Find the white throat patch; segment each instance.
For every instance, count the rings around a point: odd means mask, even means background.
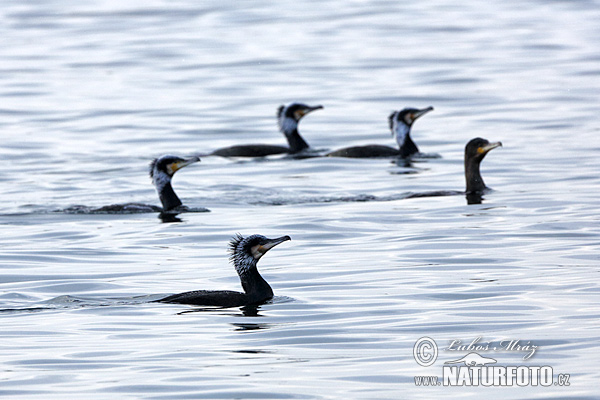
[[[171,180],[171,178],[165,173],[164,172],[155,170],[153,176],[153,183],[157,191],[160,193],[163,187],[164,188]]]
[[[292,132],[296,129],[298,124],[297,123],[294,119],[287,117],[286,118],[284,114],[282,111],[282,116],[279,118],[278,123],[280,130],[285,134],[291,133]]]
[[[410,127],[403,123],[399,123],[398,121],[394,120],[393,126],[393,130],[392,135],[394,136],[399,147],[400,148],[402,147],[406,139],[406,138],[410,132]]]

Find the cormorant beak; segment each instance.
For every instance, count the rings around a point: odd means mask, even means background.
[[[496,142],[492,143],[488,143],[487,145],[478,147],[477,152],[479,154],[486,154],[491,150],[498,147],[502,147],[502,143],[500,142]]]
[[[430,107],[425,108],[417,111],[410,114],[411,123],[412,123],[422,116],[431,111],[434,109],[431,105]]]
[[[309,106],[300,110],[296,111],[295,115],[297,120],[299,120],[304,116],[308,114],[313,111],[325,108],[321,105],[316,105],[318,106]]]
[[[173,163],[168,166],[172,173],[173,174],[180,169],[194,163],[199,162],[200,162],[200,157],[196,156],[185,160]]]
[[[251,249],[252,254],[255,259],[260,259],[267,251],[281,243],[292,239],[288,235],[274,239],[270,239],[264,244],[253,246]]]

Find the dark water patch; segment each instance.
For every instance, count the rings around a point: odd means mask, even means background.
[[[424,153],[420,152],[416,154],[412,156],[411,155],[411,160],[415,161],[433,159],[439,159],[443,158],[442,155],[435,153]]]
[[[399,379],[397,375],[373,374],[367,374],[363,375],[356,375],[337,377],[336,380],[357,382],[368,383],[382,383],[395,384],[399,383]],[[414,378],[412,378],[412,382],[414,383]],[[411,382],[409,379],[408,382]]]
[[[348,203],[381,202],[391,202],[393,201],[420,198],[442,197],[462,195],[465,196],[465,192],[457,191],[448,191],[443,190],[439,191],[433,191],[412,193],[410,192],[400,193],[396,195],[380,196],[365,194],[342,196],[297,197],[293,198],[278,198],[254,201],[247,202],[252,205],[266,205],[279,206],[305,204]],[[480,204],[483,197],[477,194],[467,195],[468,204]]]
[[[11,116],[20,116],[35,115],[40,113],[29,110],[15,109],[0,108],[0,115]]]
[[[257,205],[273,205],[277,206],[286,205],[320,203],[350,202],[382,201],[377,197],[373,195],[360,194],[362,195],[333,197],[318,197],[290,198],[286,198],[256,201],[250,202],[250,204]]]
[[[468,301],[476,299],[489,299],[491,298],[509,296],[511,293],[504,293],[500,294],[479,292],[480,293],[456,292],[452,292],[450,293],[443,293],[431,294],[422,295],[422,297],[430,298],[434,299],[456,301]]]
[[[96,68],[103,68],[107,69],[114,68],[129,68],[139,66],[142,64],[138,61],[124,60],[112,60],[114,61],[90,62],[77,62],[66,64],[64,68],[77,69],[82,69],[86,70]]]
[[[60,210],[53,210],[54,213],[77,214],[129,214],[160,213],[165,219],[174,218],[181,213],[199,213],[210,212],[210,210],[202,207],[192,207],[182,206],[170,211],[164,212],[162,208],[157,206],[138,203],[129,203],[127,204],[114,204],[97,208],[80,205],[73,206]]]
[[[24,307],[22,308],[0,308],[0,314],[21,314],[34,313],[53,310],[55,309],[51,307]],[[39,331],[34,334],[39,334]]]
[[[71,360],[63,358],[57,359],[38,359],[32,358],[32,359],[8,362],[9,365],[27,366],[34,368],[51,369],[56,371],[65,370],[93,370],[110,368],[114,368],[118,366],[118,363],[100,363],[96,361],[76,360]]]
[[[211,9],[185,8],[181,7],[176,9],[170,8],[154,8],[150,9],[138,8],[131,8],[127,10],[113,11],[103,11],[99,10],[91,11],[77,11],[73,10],[66,12],[59,12],[55,10],[50,11],[46,11],[39,9],[30,9],[26,11],[13,12],[7,15],[10,18],[18,19],[20,24],[24,21],[30,21],[34,19],[45,20],[58,20],[64,22],[71,20],[89,19],[94,20],[98,18],[111,19],[122,17],[126,19],[131,17],[154,18],[158,17],[163,18],[170,18],[178,20],[182,19],[192,19],[206,14],[217,9]]]
[[[360,97],[355,99],[356,101],[363,102],[375,102],[379,103],[402,104],[418,104],[443,103],[460,102],[464,100],[464,98],[452,97],[446,97],[438,95],[420,96],[413,96],[400,95],[396,96],[388,96],[366,97]]]
[[[38,302],[31,306],[24,306],[6,307],[0,308],[0,313],[7,314],[34,313],[52,311],[59,311],[90,308],[109,307],[133,306],[151,303],[164,297],[161,295],[146,295],[129,297],[115,298],[98,298],[67,295],[63,295],[44,301]],[[68,288],[68,285],[63,284],[59,286],[63,289]],[[73,284],[77,290],[81,284]]]
[[[593,77],[600,76],[600,69],[587,69],[578,72],[577,75],[582,76],[591,76]]]
[[[444,190],[440,191],[433,191],[417,193],[413,193],[407,194],[403,197],[401,198],[406,199],[418,198],[429,197],[443,197],[448,196],[465,195],[465,192],[459,191],[447,191]]]
[[[14,389],[10,390],[4,389],[0,389],[0,397],[7,396],[4,398],[9,398],[17,396],[49,396],[54,392],[51,390],[43,390],[21,389]],[[36,381],[35,386],[38,386]]]
[[[244,385],[239,390],[235,390],[228,387],[220,390],[213,388],[213,385],[199,387],[193,386],[188,390],[175,390],[175,392],[180,391],[189,391],[193,393],[179,395],[177,394],[171,394],[166,396],[162,395],[148,397],[148,399],[155,400],[182,400],[205,399],[297,399],[301,400],[306,399],[314,399],[316,396],[309,395],[291,394],[283,392],[278,392],[274,390],[270,391],[250,391],[248,386]]]
[[[252,59],[241,61],[225,62],[221,63],[211,62],[204,62],[201,64],[183,64],[177,65],[172,68],[175,71],[186,71],[191,70],[195,71],[203,69],[212,70],[216,68],[234,68],[255,67],[259,66],[263,68],[283,65],[286,65],[284,61],[273,59],[263,59],[259,58],[257,59]]]
[[[126,214],[149,213],[162,212],[162,208],[157,206],[138,203],[130,203],[128,204],[114,204],[97,208],[80,205],[73,206],[60,210],[55,210],[52,212],[71,214]]]
[[[11,92],[3,92],[0,97],[28,97],[41,96],[49,93],[46,92],[38,91],[15,91]]]

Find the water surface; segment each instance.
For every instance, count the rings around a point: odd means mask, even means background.
[[[600,318],[598,274],[600,168],[598,157],[600,66],[600,4],[596,1],[389,2],[175,2],[153,1],[138,5],[112,1],[70,3],[47,1],[2,4],[0,87],[1,169],[0,214],[0,394],[6,398],[118,397],[135,399],[262,398],[316,399],[341,398],[590,398],[597,397]],[[157,214],[71,214],[60,211],[72,206],[100,207],[117,203],[160,204],[146,170],[151,159],[164,154],[191,155],[241,143],[285,143],[274,121],[277,106],[295,101],[325,106],[302,120],[300,131],[313,148],[325,150],[370,143],[394,145],[386,123],[390,112],[407,106],[436,108],[414,124],[412,136],[423,152],[443,156],[404,164],[386,160],[304,159],[231,160],[207,157],[177,173],[173,185],[185,204],[212,212],[181,214],[179,223],[162,223]],[[434,367],[421,368],[412,357],[413,344],[423,336],[433,337],[441,348],[452,341],[520,339],[540,345],[537,354],[525,363],[514,353],[486,353],[503,365],[551,365],[556,373],[571,373],[571,387],[455,388],[416,388],[414,376],[440,374],[442,362],[459,358],[442,350]],[[150,303],[161,295],[196,289],[238,289],[239,281],[227,259],[227,241],[235,233],[293,237],[261,259],[260,270],[276,292],[275,300],[256,309],[210,309]],[[409,193],[464,189],[462,157],[466,141],[478,136],[505,143],[486,157],[481,168],[487,184],[495,189],[478,205],[468,205],[464,195],[405,199]]]

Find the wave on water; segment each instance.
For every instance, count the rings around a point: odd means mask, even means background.
[[[413,159],[440,159],[443,157],[439,154],[435,153],[423,153],[419,152],[411,157]]]
[[[130,203],[126,204],[116,204],[100,207],[98,208],[80,205],[71,206],[65,209],[55,210],[52,212],[71,214],[129,214],[152,213],[176,214],[183,213],[191,213],[210,212],[209,209],[201,207],[191,207],[183,206],[164,212],[162,208],[158,206],[136,203]]]
[[[439,191],[419,192],[415,193],[411,192],[406,192],[394,195],[383,196],[379,196],[364,194],[345,196],[327,196],[284,198],[279,198],[255,201],[249,203],[255,205],[269,205],[276,206],[302,204],[335,203],[371,202],[385,202],[415,198],[454,196],[457,195],[465,195],[465,191],[453,191],[441,190]]]
[[[153,294],[151,295],[145,295],[117,298],[96,298],[77,296],[63,295],[44,301],[35,303],[31,306],[19,307],[4,307],[0,308],[0,314],[11,314],[32,313],[83,308],[99,307],[130,306],[150,303],[154,303],[168,296],[164,294]],[[186,307],[186,310],[180,313],[211,311],[226,309],[228,307],[200,306],[179,305]],[[260,305],[251,305],[253,306],[235,307],[230,307],[233,309],[240,309],[248,316],[257,316],[260,309]],[[278,304],[292,302],[296,300],[287,296],[276,296],[265,304],[273,303]]]
[[[32,306],[18,307],[4,307],[0,308],[0,314],[37,313],[35,312],[54,311],[64,309],[70,309],[91,307],[125,306],[149,303],[160,299],[164,297],[163,295],[147,295],[130,297],[116,298],[107,298],[101,299],[67,295],[62,295],[48,300],[36,303]]]

